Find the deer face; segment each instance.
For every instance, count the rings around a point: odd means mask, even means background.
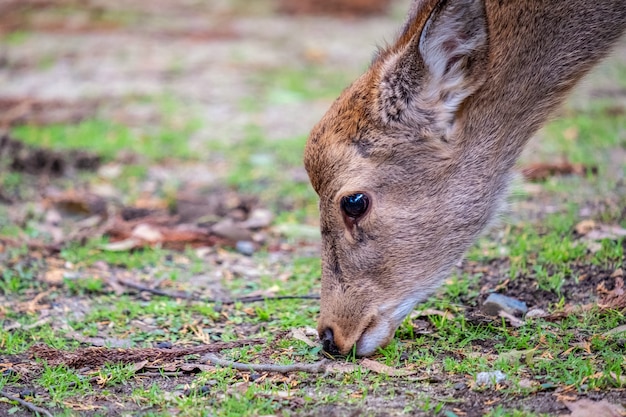
[[[462,177],[461,147],[455,146],[455,140],[462,128],[462,103],[482,84],[487,52],[487,40],[484,7],[479,0],[455,2],[451,7],[444,2],[411,21],[423,20],[419,28],[408,25],[398,44],[381,54],[368,71],[343,93],[312,132],[305,151],[305,165],[320,200],[322,247],[322,277],[321,306],[318,330],[325,349],[332,353],[346,354],[355,346],[357,355],[368,355],[391,340],[397,327],[413,308],[436,288],[488,220],[491,210],[483,208]]]

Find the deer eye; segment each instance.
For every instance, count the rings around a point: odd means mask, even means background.
[[[356,193],[348,196],[344,196],[341,200],[341,208],[344,214],[348,217],[354,220],[358,219],[366,213],[368,209],[369,205],[369,199],[367,195],[362,193]]]

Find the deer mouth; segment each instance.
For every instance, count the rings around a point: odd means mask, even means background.
[[[379,314],[371,320],[361,335],[356,344],[356,352],[358,356],[368,356],[375,353],[376,349],[384,346],[390,342],[394,335],[396,330],[405,318],[413,309],[416,304],[416,300],[410,299],[402,302],[396,305],[384,305],[379,308]]]
[[[328,353],[332,355],[341,356],[348,354],[354,349],[357,356],[362,357],[374,354],[378,348],[387,345],[393,337],[397,328],[406,316],[414,308],[415,300],[405,300],[398,304],[381,306],[377,312],[368,316],[355,328],[354,323],[326,322],[331,325],[324,325],[322,320],[318,329],[323,348]]]
[[[356,343],[356,356],[369,356],[376,352],[377,349],[386,345],[392,339],[395,332],[395,327],[391,327],[389,323],[382,321],[375,317],[365,329]]]

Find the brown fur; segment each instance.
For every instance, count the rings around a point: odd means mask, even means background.
[[[358,355],[369,355],[392,338],[395,330],[414,305],[433,292],[502,205],[512,167],[524,145],[576,83],[605,54],[626,28],[626,1],[620,0],[416,0],[397,42],[380,52],[369,70],[345,90],[313,130],[306,147],[304,161],[312,183],[320,198],[322,245],[322,285],[319,333],[331,349],[346,354],[356,343]],[[353,225],[346,223],[340,209],[341,197],[363,191],[371,197],[371,209]]]

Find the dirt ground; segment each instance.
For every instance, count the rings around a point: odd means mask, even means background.
[[[77,122],[94,116],[124,124],[140,131],[162,122],[164,102],[171,101],[203,122],[189,140],[192,152],[206,153],[207,143],[218,140],[241,142],[254,124],[265,138],[276,141],[306,135],[332,102],[333,95],[300,99],[282,93],[256,104],[267,84],[277,82],[275,73],[288,78],[291,70],[321,65],[333,76],[341,72],[340,81],[354,79],[367,65],[377,45],[394,36],[410,0],[392,1],[387,14],[370,7],[372,2],[363,1],[358,15],[341,7],[331,9],[339,15],[311,13],[308,3],[299,8],[288,2],[218,0],[205,2],[156,0],[148,2],[127,2],[116,0],[92,0],[86,3],[72,0],[12,0],[0,2],[0,34],[29,33],[12,46],[0,46],[0,128],[7,129],[27,122],[39,125]],[[482,416],[494,404],[550,415],[566,414],[567,409],[553,387],[527,396],[508,393],[506,388],[478,392],[469,388],[469,377],[434,368],[425,381],[423,377],[385,382],[376,394],[364,399],[360,406],[325,404],[312,411],[301,411],[300,400],[289,397],[282,402],[285,415],[376,416],[399,415],[418,397],[447,398],[459,416]],[[227,160],[209,166],[198,163],[185,163],[183,167],[166,160],[149,171],[154,178],[166,177],[188,185],[191,191],[211,187],[222,190],[212,198],[230,203],[213,205],[209,214],[244,224],[256,209],[265,209],[258,199],[250,199],[223,186],[229,168]],[[506,284],[506,293],[537,309],[546,309],[564,299],[573,304],[584,305],[599,300],[598,287],[610,293],[618,283],[614,274],[619,265],[605,266],[579,264],[577,274],[590,279],[564,285],[561,294],[538,289],[529,275]],[[80,153],[75,155],[45,155],[44,164],[36,154],[20,159],[26,172],[64,175],[67,170],[98,169],[98,156]],[[96,415],[106,409],[106,415],[143,415],[147,411],[129,399],[133,387],[127,384],[114,388],[114,395],[89,398],[96,411],[77,411],[81,415]],[[480,276],[475,288],[493,288],[500,285],[511,264],[502,258],[489,262],[466,260],[459,267],[459,273]],[[560,203],[529,187],[530,198],[514,201],[510,215],[513,219],[540,218]],[[585,96],[608,93],[612,91],[612,67],[602,67],[574,94],[567,112],[585,106]],[[262,244],[283,250],[275,263],[289,263],[292,256],[316,255],[320,249],[317,240],[288,248],[283,239],[269,233]],[[172,379],[147,374],[135,382],[145,388],[155,382],[165,391],[182,393],[181,386],[192,386],[196,369]],[[210,262],[236,268],[242,275],[259,273],[246,257],[217,252]],[[470,322],[483,320],[478,309],[489,293],[461,297],[459,310]],[[233,296],[212,278],[191,283],[202,297]],[[161,212],[129,212],[117,229],[120,242],[128,239],[128,226],[136,219],[156,218]],[[50,308],[56,313],[80,314],[85,302],[84,297],[70,297]],[[1,362],[20,364],[27,375],[34,365],[32,352],[18,355],[0,355]],[[624,403],[624,388],[588,393],[587,398]],[[622,204],[620,194],[589,200],[589,211],[599,212],[612,204]],[[26,416],[31,414],[1,402],[0,415]],[[239,238],[202,237],[214,245],[235,245]],[[320,379],[311,374],[298,382],[313,393]],[[540,134],[524,153],[523,161],[535,160]],[[242,326],[236,335],[241,338],[254,338],[259,327]],[[626,64],[626,44],[622,43],[613,58]],[[103,266],[110,275],[125,276],[124,267]],[[301,181],[307,181],[302,167],[287,174]],[[620,89],[614,103],[623,110],[626,94]],[[0,203],[11,202],[15,197],[0,189]],[[488,353],[494,344],[487,339],[476,346]],[[86,209],[91,214],[102,210],[99,200]],[[615,153],[615,166],[622,166],[624,154]],[[192,218],[197,201],[192,198],[187,207]],[[8,138],[0,144],[0,154],[10,146]],[[614,219],[618,223],[626,220],[626,210]],[[318,224],[313,219],[307,226],[314,231]],[[275,377],[277,386],[290,378]],[[427,410],[414,415],[434,415],[435,411]],[[326,88],[313,83],[311,90]],[[155,221],[160,228],[173,226]],[[432,325],[426,324],[424,331],[432,332]],[[246,231],[252,235],[258,228],[251,227]],[[60,4],[73,12],[64,14]],[[225,306],[223,313],[227,315],[232,307]],[[143,100],[147,97],[161,97],[157,100]],[[5,266],[18,267],[9,260]],[[280,344],[280,334],[273,343]]]

